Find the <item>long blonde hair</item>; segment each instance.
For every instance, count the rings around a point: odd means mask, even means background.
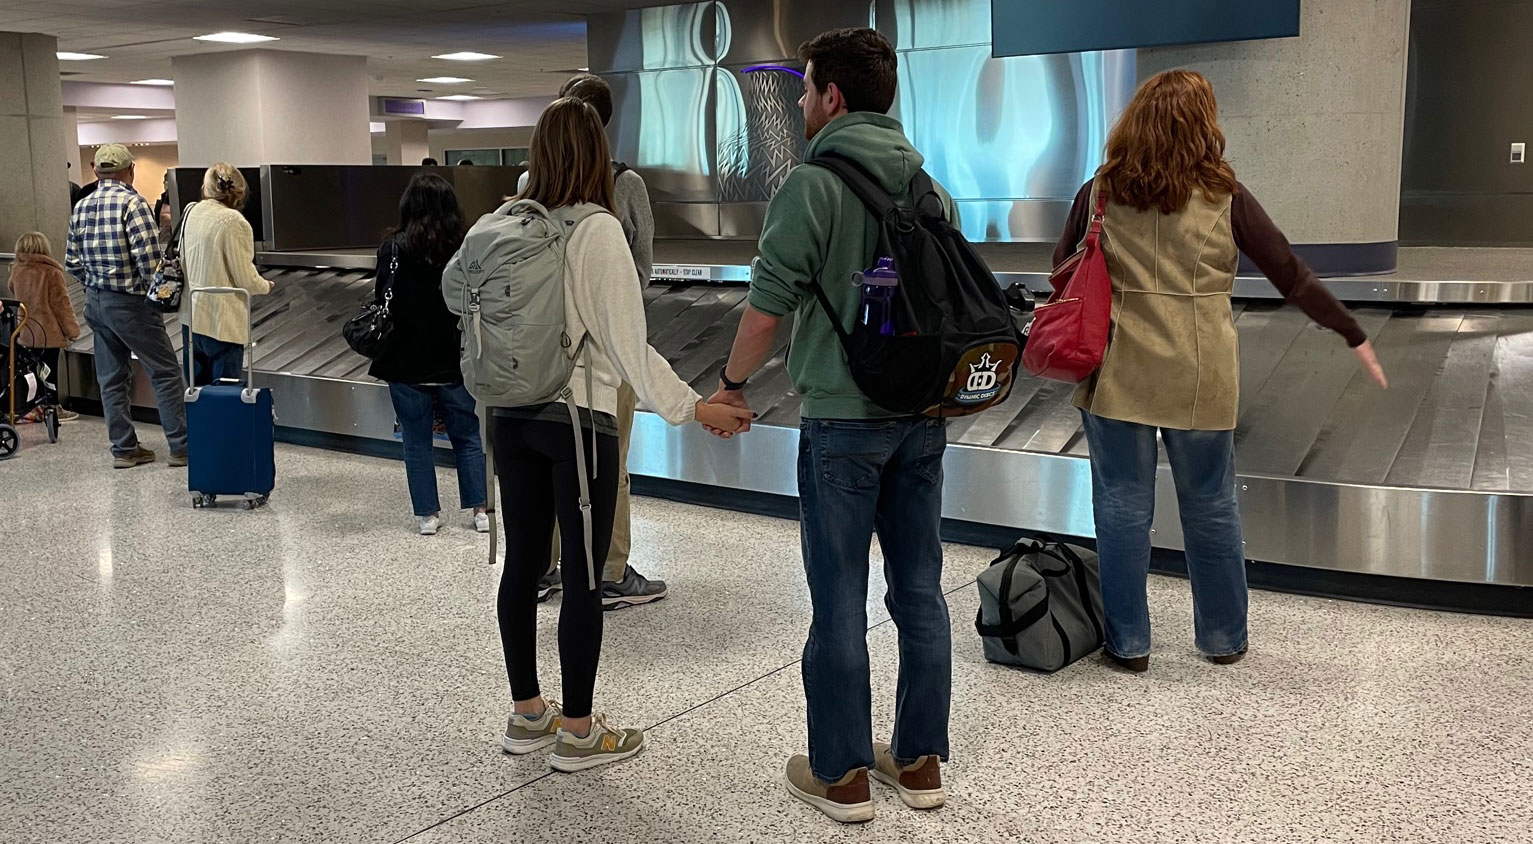
[[[52,258],[51,244],[45,233],[33,231],[25,233],[19,237],[15,244],[14,251],[15,255],[33,254]]]
[[[1145,212],[1153,207],[1166,214],[1178,213],[1186,206],[1194,190],[1200,190],[1209,201],[1234,194],[1237,185],[1233,170],[1224,157],[1226,140],[1218,122],[1217,104],[1211,82],[1199,73],[1185,70],[1171,70],[1156,75],[1142,84],[1109,135],[1105,162],[1097,173],[1104,189],[1113,201]]]
[[[248,195],[248,183],[237,168],[226,162],[218,162],[208,168],[203,179],[202,194],[204,198],[218,201],[232,209],[239,210],[244,208]]]

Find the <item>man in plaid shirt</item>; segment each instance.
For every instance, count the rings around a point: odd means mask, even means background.
[[[97,149],[94,161],[98,180],[95,192],[80,201],[72,213],[66,261],[69,271],[81,280],[86,290],[85,319],[94,333],[94,363],[111,441],[115,468],[130,468],[155,461],[156,453],[140,445],[131,417],[130,397],[133,356],[137,356],[149,373],[169,449],[171,466],[188,465],[183,376],[163,320],[146,302],[147,287],[161,259],[157,222],[149,205],[133,188],[135,173],[132,154],[122,145],[110,144]]]

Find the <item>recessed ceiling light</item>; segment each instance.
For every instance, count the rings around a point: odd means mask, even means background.
[[[61,51],[56,53],[57,59],[61,61],[81,61],[102,59],[107,57],[97,54]]]
[[[226,31],[196,37],[192,40],[226,43],[235,43],[239,44],[264,42],[280,40],[276,37],[249,33]]]
[[[467,78],[451,76],[440,76],[436,77],[423,78],[415,80],[418,82],[436,84],[459,84],[472,82],[476,80]]]
[[[438,97],[439,100],[465,101],[478,100],[482,98],[478,96],[465,94],[456,94],[454,95],[450,95]]]
[[[167,79],[153,78],[133,81],[129,84],[145,86],[174,86],[173,80]]]
[[[457,52],[432,56],[435,59],[439,59],[457,61],[479,61],[497,59],[502,57],[497,55],[468,51]]]
[[[119,115],[115,115],[110,119],[119,120],[144,120],[149,118],[145,115],[121,114]]]

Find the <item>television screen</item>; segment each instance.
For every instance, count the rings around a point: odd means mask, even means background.
[[[1298,36],[1300,29],[1300,0],[992,0],[993,52],[996,57],[1105,50],[1207,42],[1233,41]]]

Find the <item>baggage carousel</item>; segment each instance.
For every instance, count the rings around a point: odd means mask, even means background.
[[[1244,298],[1234,304],[1242,347],[1240,424],[1236,434],[1240,495],[1249,559],[1276,565],[1277,573],[1252,580],[1300,590],[1394,598],[1400,602],[1533,615],[1533,306],[1370,302],[1370,297],[1345,295],[1345,285],[1457,285],[1448,302],[1473,301],[1466,289],[1479,284],[1485,302],[1518,300],[1512,282],[1450,280],[1360,279],[1341,282],[1342,293],[1352,301],[1392,380],[1391,390],[1379,391],[1355,365],[1355,359],[1335,336],[1309,323],[1300,312],[1269,298]],[[274,390],[281,434],[291,440],[373,450],[397,439],[387,388],[366,376],[367,362],[346,348],[339,326],[372,294],[372,253],[356,250],[260,255],[264,275],[277,283],[272,294],[253,300],[256,381]],[[986,414],[952,421],[943,514],[957,526],[985,538],[1025,530],[1086,538],[1093,535],[1089,465],[1078,412],[1070,403],[1071,387],[1038,379],[1024,379],[1008,401]],[[795,497],[799,401],[784,367],[788,331],[747,391],[761,421],[748,437],[716,441],[694,427],[675,429],[641,410],[629,465],[642,487],[718,504],[761,510],[759,503]],[[651,344],[704,396],[713,390],[747,291],[743,263],[657,265],[657,278],[644,292]],[[70,348],[66,386],[73,395],[90,402],[97,395],[90,366],[92,343],[88,332]],[[1169,471],[1162,471],[1154,545],[1173,551],[1182,545]],[[1021,263],[1011,263],[1002,280],[1041,285],[1044,274]],[[150,408],[146,379],[139,379],[136,403]],[[179,350],[180,329],[166,319]]]

